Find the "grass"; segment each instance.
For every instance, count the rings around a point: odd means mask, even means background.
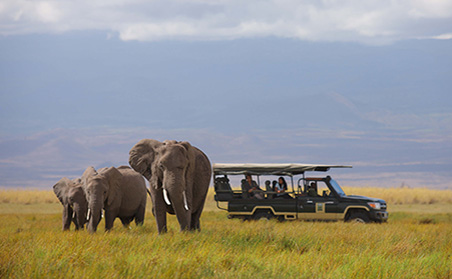
[[[382,199],[386,201],[390,205],[413,204],[427,204],[448,203],[452,203],[452,190],[438,190],[423,188],[377,188],[365,187],[361,188],[344,187],[345,194],[354,195],[361,195],[371,197],[377,197]]]
[[[280,222],[274,221],[244,222],[237,220],[228,220],[225,212],[217,210],[210,191],[202,219],[202,232],[180,234],[175,217],[169,217],[169,233],[159,236],[156,231],[154,220],[148,210],[144,227],[123,228],[117,220],[113,231],[104,234],[103,229],[91,236],[86,231],[62,233],[61,228],[61,207],[51,191],[14,191],[0,190],[0,278],[144,278],[247,278],[252,277],[275,278],[452,278],[452,203],[449,191],[443,191],[435,202],[425,202],[414,189],[393,189],[393,193],[404,197],[390,197],[402,204],[389,203],[390,219],[387,224],[370,224],[364,225],[343,223],[305,222]],[[366,188],[362,191],[350,188],[345,192],[383,198],[384,189]],[[421,189],[428,197],[432,190]]]

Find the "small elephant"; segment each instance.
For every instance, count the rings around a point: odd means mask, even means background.
[[[167,231],[167,226],[166,213],[175,214],[180,225],[181,230],[200,230],[200,218],[204,205],[211,177],[211,167],[209,159],[202,151],[186,142],[169,141],[161,142],[151,139],[143,139],[136,144],[129,152],[129,163],[133,169],[140,173],[149,180],[151,196],[153,204],[153,210],[156,220],[158,232],[163,233]]]
[[[83,229],[87,219],[88,204],[82,186],[80,178],[72,180],[65,177],[53,186],[53,190],[55,194],[63,206],[63,232],[70,229],[71,221],[75,224],[75,230]]]
[[[88,203],[88,207],[90,211],[90,216],[87,228],[90,233],[95,232],[100,221],[103,208],[105,211],[105,230],[108,231],[113,227],[114,220],[118,217],[124,226],[128,226],[134,218],[137,225],[142,225],[144,221],[146,205],[147,191],[144,178],[138,173],[127,166],[122,166],[117,168],[113,167],[100,169],[98,173],[93,167],[88,167],[85,171],[82,177],[82,183]]]

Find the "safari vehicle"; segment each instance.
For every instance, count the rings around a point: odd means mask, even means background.
[[[218,208],[228,211],[228,218],[240,218],[244,220],[276,218],[281,221],[286,220],[316,220],[335,221],[339,220],[364,223],[373,222],[387,222],[388,214],[386,210],[386,202],[383,200],[359,196],[346,195],[337,182],[329,176],[316,177],[306,176],[306,172],[325,172],[332,168],[351,168],[351,166],[295,164],[213,164],[213,170],[215,197]],[[247,194],[247,191],[237,190],[231,188],[229,176],[250,175],[259,187],[260,194],[258,199]],[[290,179],[292,185],[287,190],[284,197],[277,197],[278,193],[269,187],[269,180],[264,184],[268,187],[263,189],[260,179],[283,177]],[[228,208],[221,207],[225,201]],[[297,182],[294,187],[294,178]]]

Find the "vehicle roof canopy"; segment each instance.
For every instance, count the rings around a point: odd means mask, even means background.
[[[302,174],[307,171],[327,171],[331,168],[350,168],[353,166],[335,165],[327,165],[305,164],[292,163],[274,164],[257,164],[253,163],[235,164],[215,163],[217,164],[213,164],[213,171],[215,175],[237,175],[241,174],[262,175],[286,175],[291,176],[295,175]]]

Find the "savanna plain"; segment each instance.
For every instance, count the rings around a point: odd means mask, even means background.
[[[169,233],[162,235],[157,234],[149,199],[145,225],[137,228],[133,222],[130,228],[124,228],[118,219],[111,233],[105,233],[102,222],[97,233],[91,235],[84,231],[62,232],[62,207],[51,190],[0,190],[0,278],[452,278],[452,191],[402,188],[344,188],[346,193],[381,198],[387,200],[390,216],[387,224],[364,224],[313,222],[244,221],[227,219],[227,212],[217,209],[212,190],[209,193],[201,220],[202,232],[179,232],[176,217],[169,216]]]

